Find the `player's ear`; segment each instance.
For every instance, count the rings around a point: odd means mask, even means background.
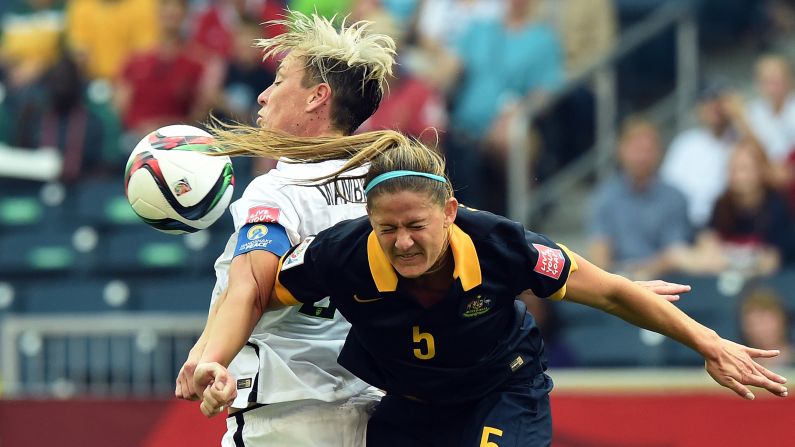
[[[329,105],[331,101],[332,90],[330,85],[326,83],[320,83],[315,85],[307,99],[306,111],[311,112],[325,105]]]
[[[450,197],[446,202],[444,206],[445,219],[444,220],[444,228],[450,227],[454,221],[457,215],[458,205],[457,199]]]

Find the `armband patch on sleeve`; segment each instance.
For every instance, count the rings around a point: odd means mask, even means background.
[[[532,243],[533,247],[538,251],[538,259],[534,269],[534,271],[542,275],[555,279],[559,279],[565,264],[565,259],[563,254],[560,249],[556,249],[535,243]]]
[[[283,271],[296,266],[304,264],[304,258],[308,247],[315,238],[314,236],[310,236],[305,239],[295,248],[291,254],[284,259],[281,268],[282,272]]]
[[[280,212],[279,208],[261,206],[250,208],[246,220],[246,224],[263,222],[274,223],[278,222]]]
[[[289,250],[291,245],[285,229],[281,225],[273,223],[254,223],[244,225],[238,233],[238,237],[234,255],[237,256],[255,250],[264,250],[272,253],[280,257]]]

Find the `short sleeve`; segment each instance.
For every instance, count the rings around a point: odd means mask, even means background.
[[[526,274],[522,276],[520,287],[524,290],[530,289],[537,297],[559,300],[565,296],[566,290],[566,283],[571,273],[577,270],[577,265],[570,251],[564,245],[555,243],[545,236],[525,230],[525,243],[523,250],[529,267]]]
[[[332,265],[324,260],[327,250],[321,235],[307,237],[300,243],[287,252],[280,260],[274,290],[276,298],[285,305],[295,305],[301,303],[311,303],[321,300],[330,294],[327,285],[325,266]]]
[[[295,208],[290,199],[281,190],[283,185],[272,179],[266,175],[255,178],[248,186],[241,197],[230,206],[230,212],[234,220],[235,231],[239,232],[244,226],[252,224],[278,224],[283,227],[286,232],[291,244],[297,244],[301,239],[298,232],[299,220]]]

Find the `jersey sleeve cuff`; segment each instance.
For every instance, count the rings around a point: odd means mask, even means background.
[[[570,266],[567,275],[567,281],[571,274],[578,270],[578,266],[572,252],[564,245],[558,243],[557,245],[565,252],[570,262]],[[547,299],[558,301],[564,299],[566,292],[566,284],[564,283],[562,287],[557,291],[548,297]]]

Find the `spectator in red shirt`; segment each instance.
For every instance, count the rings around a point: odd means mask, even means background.
[[[160,44],[152,50],[132,56],[125,64],[117,83],[114,102],[121,117],[125,130],[140,135],[167,124],[195,122],[207,116],[211,95],[216,91],[220,76],[220,70],[192,54],[185,41],[182,31],[187,12],[187,0],[161,0],[159,17],[162,38]]]

